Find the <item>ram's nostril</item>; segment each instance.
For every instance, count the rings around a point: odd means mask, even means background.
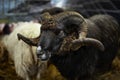
[[[41,61],[45,61],[49,59],[51,57],[51,53],[48,51],[42,51],[44,50],[40,51],[41,52],[37,53],[37,58],[41,60]]]
[[[39,51],[41,51],[41,46],[38,46],[37,49]]]
[[[36,51],[37,53],[37,55],[43,54],[41,52],[42,49],[41,46],[38,46]]]

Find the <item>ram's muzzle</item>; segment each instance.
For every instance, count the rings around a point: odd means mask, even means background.
[[[37,58],[41,60],[41,61],[45,61],[49,60],[50,56],[51,58],[51,53],[48,51],[43,51],[41,48],[41,46],[38,46],[37,49]]]

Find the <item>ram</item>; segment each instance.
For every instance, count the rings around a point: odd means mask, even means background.
[[[37,51],[38,57],[42,60],[48,60],[52,62],[57,68],[63,76],[67,78],[69,80],[88,80],[92,79],[97,72],[106,71],[104,70],[110,69],[112,61],[113,61],[118,50],[118,44],[120,36],[120,29],[119,25],[115,19],[112,16],[108,15],[96,15],[87,19],[78,13],[73,11],[65,11],[63,12],[53,16],[48,13],[45,13],[41,15],[42,24],[41,28],[41,32],[40,37],[34,38],[28,38],[20,34],[18,34],[18,38],[21,39],[29,45],[38,46],[38,53]]]

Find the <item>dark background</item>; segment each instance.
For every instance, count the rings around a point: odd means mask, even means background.
[[[8,17],[12,16],[12,17],[17,15],[18,17],[18,15],[22,18],[13,18],[16,19],[23,20],[22,15],[23,16],[27,16],[23,18],[25,19],[24,20],[28,20],[32,19],[31,14],[29,17],[28,13],[32,13],[39,12],[46,8],[55,7],[55,6],[60,7],[71,10],[74,10],[79,12],[85,17],[89,17],[95,14],[108,14],[114,16],[118,21],[120,24],[120,0],[0,0],[0,15],[3,15],[1,16],[0,17],[1,18]]]

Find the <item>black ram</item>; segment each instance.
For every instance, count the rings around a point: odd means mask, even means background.
[[[40,36],[34,39],[30,39],[25,37],[20,34],[18,34],[18,38],[21,39],[27,43],[27,44],[35,46],[38,46],[38,53],[36,53],[41,55],[39,57],[43,60],[49,59],[58,69],[64,77],[65,77],[69,80],[89,80],[91,76],[93,76],[97,72],[102,70],[109,69],[113,60],[115,57],[118,50],[118,43],[120,36],[120,28],[117,22],[112,16],[106,15],[96,15],[87,19],[86,19],[79,14],[79,13],[71,11],[65,11],[56,15],[51,16],[49,13],[45,13],[41,15],[41,20],[42,20],[41,24],[42,24]]]

